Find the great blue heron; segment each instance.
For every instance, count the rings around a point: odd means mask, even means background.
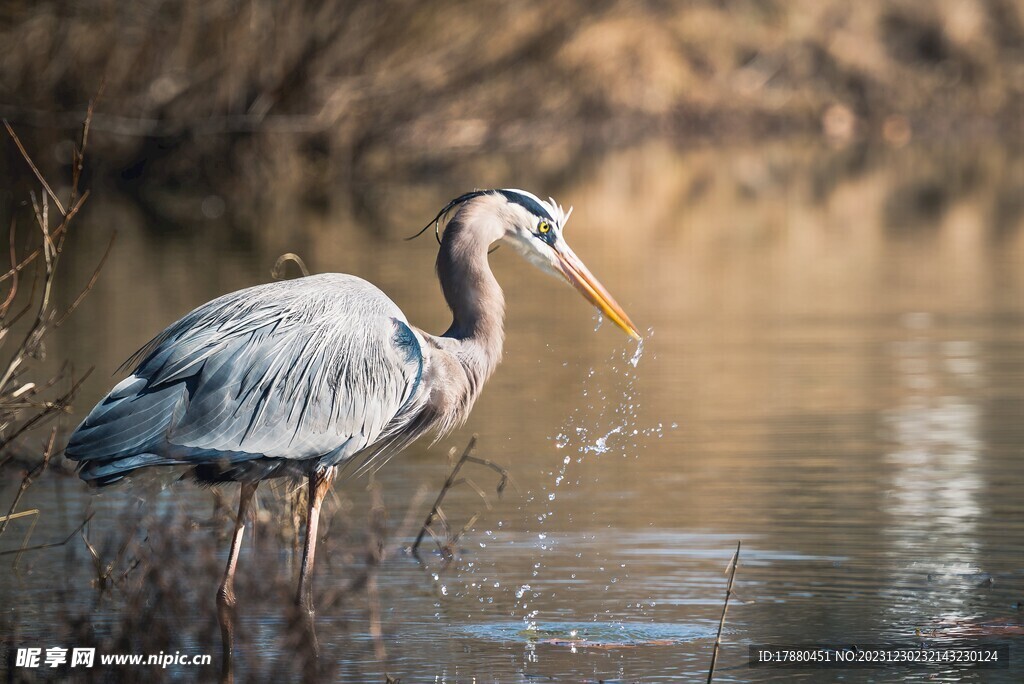
[[[454,320],[443,336],[433,336],[409,324],[404,314],[384,293],[366,281],[350,275],[326,274],[261,285],[225,295],[201,306],[162,332],[127,362],[135,367],[90,413],[72,435],[64,455],[79,462],[81,478],[98,486],[113,483],[141,467],[185,464],[200,483],[241,482],[239,507],[225,573],[218,592],[218,606],[228,657],[231,639],[229,615],[234,605],[233,578],[250,502],[261,480],[285,475],[308,478],[308,519],[296,601],[312,620],[311,581],[320,506],[339,466],[355,459],[358,468],[379,464],[431,429],[443,435],[465,421],[482,387],[502,358],[504,298],[488,264],[488,249],[495,242],[507,243],[542,270],[564,278],[629,335],[641,339],[627,315],[566,244],[562,231],[568,215],[558,205],[521,190],[503,189],[468,192],[448,203],[428,226],[438,227],[454,211],[440,239],[436,272]]]

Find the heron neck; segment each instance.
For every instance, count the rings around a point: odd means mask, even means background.
[[[463,211],[449,223],[444,233],[437,261],[437,271],[444,296],[453,316],[452,324],[443,336],[459,341],[459,359],[470,377],[480,385],[489,377],[500,360],[504,338],[504,299],[502,291],[489,266],[488,251],[491,244],[503,234],[500,226],[488,220],[478,212]]]

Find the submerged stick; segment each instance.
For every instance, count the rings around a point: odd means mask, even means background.
[[[454,556],[453,549],[461,537],[478,519],[479,513],[473,516],[459,532],[453,535],[451,526],[441,506],[449,490],[457,486],[464,484],[470,487],[482,498],[487,509],[492,509],[486,493],[474,482],[466,477],[458,477],[462,467],[467,463],[472,463],[489,468],[501,476],[496,488],[496,492],[499,498],[510,483],[515,487],[507,470],[499,465],[489,460],[476,457],[472,455],[478,436],[473,434],[460,459],[454,461],[456,451],[454,447],[449,453],[449,459],[455,462],[442,488],[415,541],[406,551],[411,555],[420,560],[418,549],[427,534],[434,540],[447,562]],[[435,523],[439,523],[443,530],[445,538],[443,542],[433,528]]]
[[[444,499],[448,491],[454,484],[459,471],[471,454],[475,446],[478,436],[474,434],[471,438],[464,451],[462,456],[455,465],[450,473],[437,497],[431,510],[427,516],[423,525],[415,541],[410,550],[411,555],[418,557],[418,549],[423,539],[430,529],[431,524],[437,519],[440,506]]]
[[[738,567],[738,563],[741,546],[741,541],[738,541],[736,550],[726,571],[730,573],[722,612],[718,628],[708,675],[707,683],[711,684],[713,679],[715,669],[721,645],[721,638],[730,599],[732,595],[735,576]]]

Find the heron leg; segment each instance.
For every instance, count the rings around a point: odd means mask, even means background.
[[[313,626],[312,569],[313,569],[318,525],[321,506],[323,500],[329,490],[335,476],[335,468],[314,469],[310,474],[308,481],[308,510],[305,541],[299,581],[296,599],[296,603],[305,615],[313,652],[317,654],[318,646]]]
[[[217,595],[218,615],[222,636],[222,648],[223,664],[222,681],[232,681],[232,658],[234,627],[234,610],[236,602],[233,588],[235,571],[244,531],[247,511],[259,483],[243,483],[240,490],[238,514],[236,518],[233,536],[224,576]]]

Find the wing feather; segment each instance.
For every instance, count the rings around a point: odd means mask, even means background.
[[[223,296],[191,312],[144,347],[132,375],[117,385],[90,413],[72,436],[65,455],[83,463],[83,478],[110,481],[140,466],[168,463],[203,464],[226,458],[232,462],[263,458],[297,460],[325,458],[335,465],[399,431],[421,382],[424,360],[421,348],[398,307],[373,285],[352,276],[328,274],[269,284]]]

